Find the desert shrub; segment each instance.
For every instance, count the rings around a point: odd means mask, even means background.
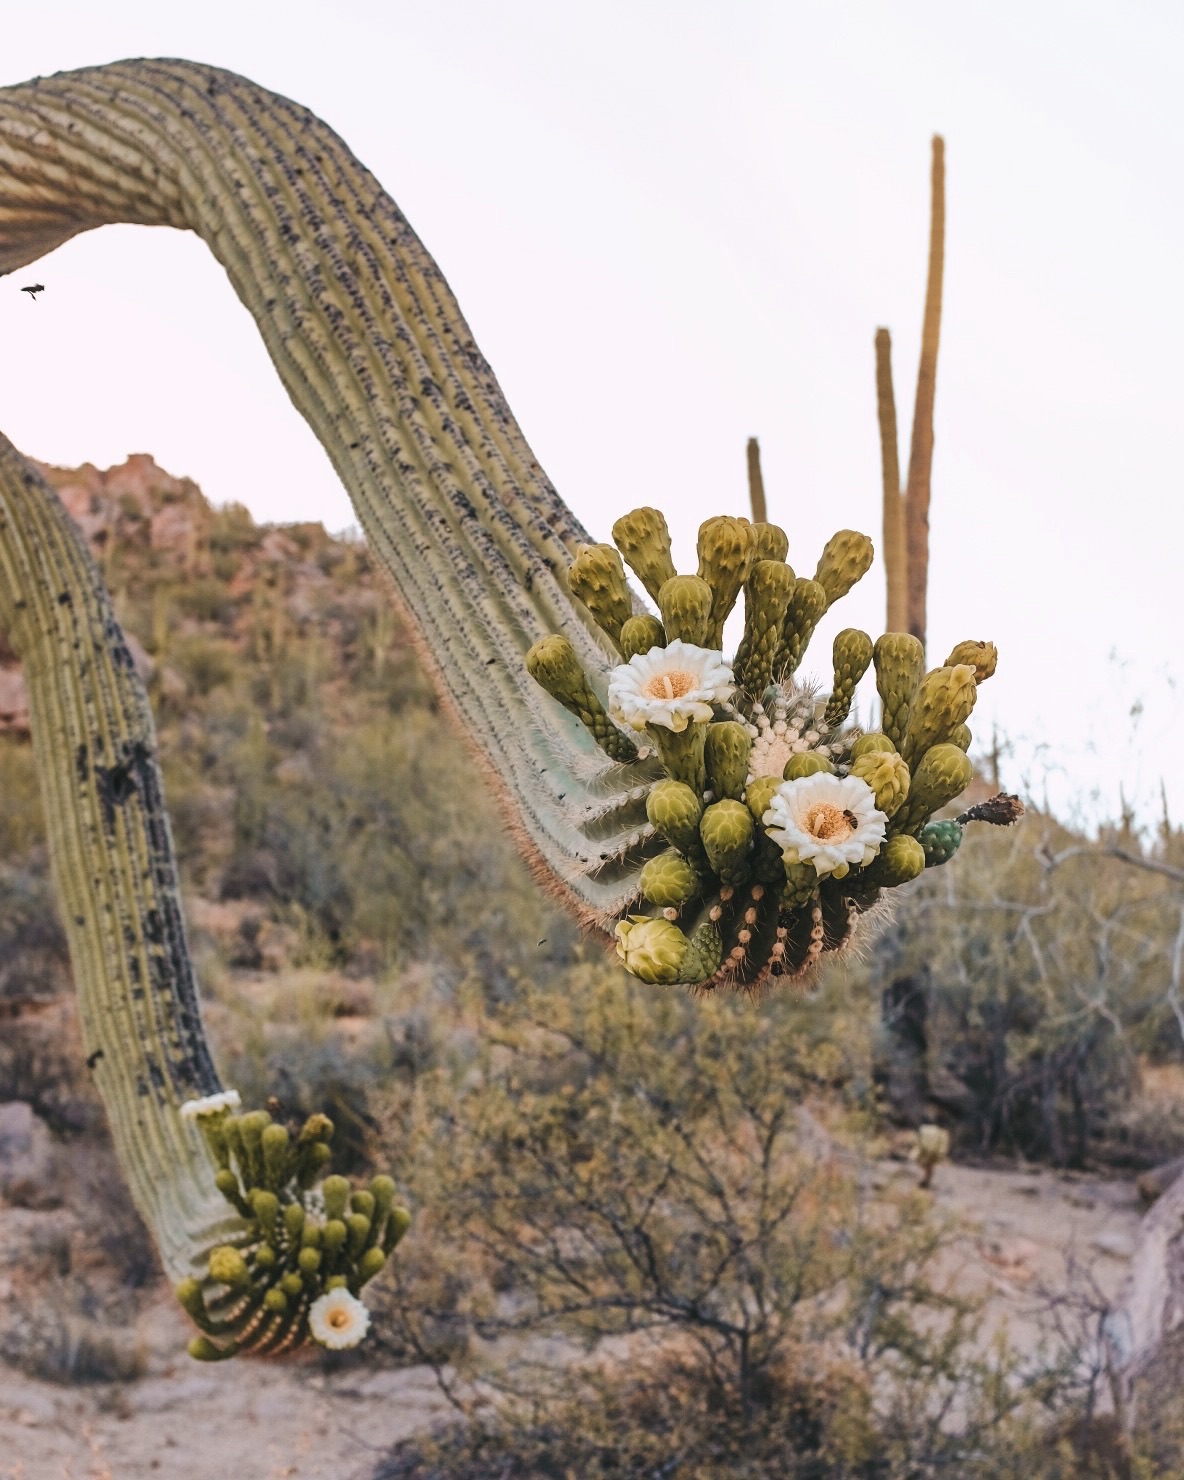
[[[55,995],[70,986],[68,951],[64,934],[58,919],[52,885],[44,872],[34,872],[23,868],[0,865],[0,1001],[9,1004],[27,1002]]]
[[[177,641],[171,656],[173,661],[191,689],[200,696],[206,695],[219,686],[231,683],[235,675],[237,660],[235,650],[229,643],[200,636],[193,636]]]

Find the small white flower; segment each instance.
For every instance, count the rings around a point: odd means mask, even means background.
[[[823,772],[781,783],[762,819],[769,834],[781,849],[787,864],[811,863],[818,875],[832,874],[837,878],[845,877],[851,865],[862,866],[873,861],[884,839],[888,818],[875,807],[875,795],[863,780],[852,776],[843,778]]]
[[[180,1107],[180,1114],[183,1120],[194,1121],[204,1117],[216,1115],[226,1111],[237,1110],[241,1105],[241,1098],[236,1090],[231,1089],[222,1092],[184,1102]]]
[[[360,1343],[369,1329],[370,1315],[365,1305],[345,1288],[339,1287],[324,1294],[312,1303],[308,1316],[309,1329],[314,1340],[326,1347],[336,1350],[352,1348]]]
[[[609,679],[608,708],[615,721],[638,731],[651,723],[680,733],[692,722],[708,722],[713,716],[712,704],[725,702],[733,692],[733,673],[720,652],[704,649],[677,639],[664,648],[656,647],[644,654],[635,654],[628,662],[613,669]]]

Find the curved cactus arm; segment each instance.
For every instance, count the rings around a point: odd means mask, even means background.
[[[549,631],[571,635],[584,666],[602,688],[609,649],[567,589],[566,566],[586,534],[543,475],[439,270],[389,196],[332,131],[306,109],[219,68],[172,60],[126,62],[39,79],[0,91],[0,272],[10,272],[81,232],[114,221],[193,229],[206,241],[252,315],[292,399],[326,449],[351,497],[370,545],[392,578],[427,668],[481,758],[535,872],[590,920],[603,922],[620,913],[635,895],[637,873],[653,846],[644,815],[645,764],[608,766],[583,727],[536,687],[521,662],[526,649]]]
[[[182,913],[170,826],[164,807],[152,714],[104,587],[79,533],[42,477],[0,435],[0,623],[22,660],[30,699],[33,741],[45,810],[53,873],[78,989],[83,1040],[134,1201],[156,1236],[167,1272],[175,1280],[194,1275],[212,1248],[234,1234],[240,1224],[214,1186],[214,1166],[198,1133],[176,1113],[182,1101],[215,1093],[221,1088],[203,1034]]]

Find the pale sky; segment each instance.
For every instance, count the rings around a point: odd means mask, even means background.
[[[232,68],[315,109],[381,179],[443,268],[532,445],[568,503],[601,539],[626,508],[653,502],[666,509],[685,569],[703,517],[745,510],[744,439],[760,436],[771,516],[789,530],[791,564],[807,575],[834,528],[859,527],[879,541],[880,493],[872,346],[878,324],[892,328],[902,441],[907,449],[924,287],[930,134],[947,140],[947,262],[932,513],[930,647],[935,662],[961,637],[992,637],[1002,656],[971,725],[985,739],[995,721],[1017,744],[1003,777],[1088,818],[1116,807],[1119,782],[1152,813],[1163,776],[1177,822],[1184,818],[1183,592],[1184,196],[1184,9],[1177,4],[1006,3],[686,3],[433,0],[429,3],[207,3],[193,7],[43,0],[21,25],[6,25],[0,83],[131,56],[183,56]],[[263,519],[322,519],[331,530],[353,523],[352,510],[319,446],[289,403],[248,316],[197,238],[159,229],[113,227],[81,237],[0,285],[0,426],[26,453],[51,462],[111,464],[138,450]],[[810,653],[823,677],[838,626],[883,627],[880,567],[826,621]],[[35,305],[18,288],[31,279],[47,284]]]

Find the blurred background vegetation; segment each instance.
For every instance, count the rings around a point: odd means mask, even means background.
[[[242,507],[212,508],[197,489],[140,458],[107,473],[48,471],[95,548],[153,699],[205,1010],[224,1075],[252,1103],[273,1094],[291,1115],[325,1109],[337,1120],[347,1172],[394,1160],[417,1216],[395,1279],[379,1286],[380,1361],[435,1363],[463,1415],[453,1427],[391,1456],[381,1475],[996,1475],[1022,1455],[1032,1474],[1171,1474],[1177,1452],[1165,1409],[1131,1455],[1107,1448],[1105,1427],[1076,1428],[1099,1392],[1084,1296],[1075,1335],[1025,1354],[979,1340],[975,1305],[941,1276],[948,1235],[923,1192],[892,1190],[874,1169],[904,1133],[933,1122],[949,1131],[954,1158],[1136,1173],[1184,1155],[1184,1025],[1180,973],[1184,834],[1166,818],[1156,837],[1137,837],[1128,819],[1089,841],[1036,811],[1013,830],[971,829],[956,860],[912,885],[863,957],[834,966],[812,995],[700,1001],[629,981],[539,894],[506,838],[480,772],[438,709],[364,545],[308,525],[260,528]],[[95,1212],[71,1307],[29,1304],[24,1324],[0,1331],[0,1355],[53,1377],[126,1377],[126,1349],[101,1335],[114,1310],[159,1296],[151,1251],[124,1207],[74,1026],[69,966],[56,917],[15,660],[0,650],[0,1013],[0,1102],[25,1104],[93,1179]]]

